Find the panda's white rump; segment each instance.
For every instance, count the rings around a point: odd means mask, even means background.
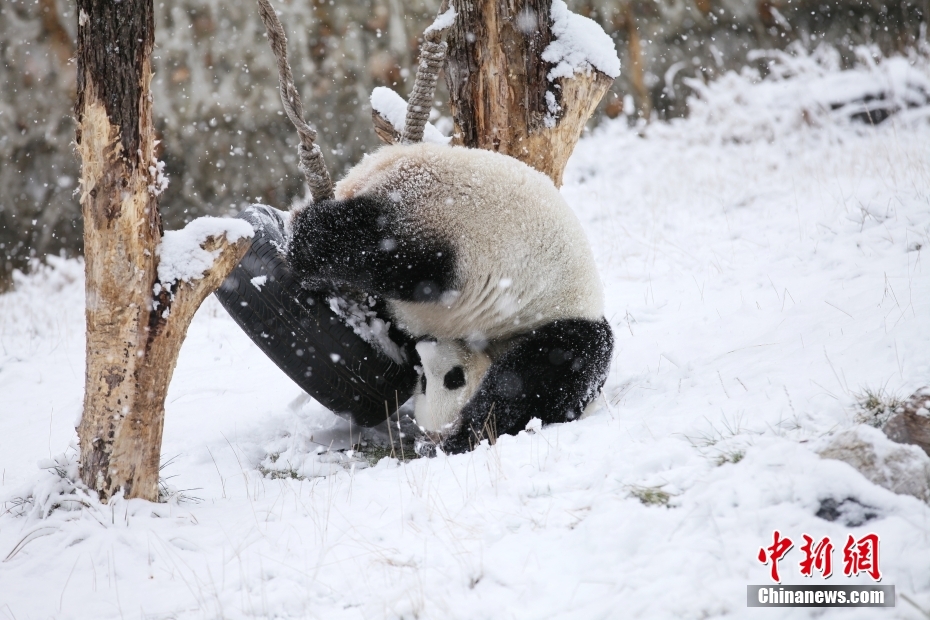
[[[591,251],[578,220],[547,176],[510,157],[482,150],[421,144],[388,146],[367,157],[336,186],[337,199],[366,194],[380,196],[397,205],[399,219],[411,235],[435,235],[455,247],[458,290],[436,302],[391,301],[391,309],[401,326],[415,336],[428,335],[440,339],[492,340],[506,338],[560,318],[598,318],[603,315],[603,294]]]

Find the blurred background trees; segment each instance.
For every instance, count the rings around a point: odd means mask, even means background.
[[[283,209],[304,190],[296,159],[297,136],[281,111],[274,64],[254,2],[247,0],[156,0],[156,39],[153,90],[159,158],[165,162],[171,185],[160,198],[166,228],[178,228],[196,215],[234,213],[255,200]],[[870,43],[887,55],[913,47],[926,31],[930,0],[907,0],[889,3],[865,0],[569,0],[569,8],[600,23],[614,39],[623,69],[591,123],[623,115],[631,122],[685,115],[688,92],[684,77],[708,79],[747,64],[750,50],[783,47],[796,40],[811,49],[824,42],[837,48],[846,64],[855,62],[854,47]],[[0,290],[11,270],[50,253],[80,254],[82,225],[75,191],[79,174],[74,148],[73,104],[75,89],[74,40],[77,23],[74,4],[66,0],[4,0],[0,5]],[[280,0],[275,3],[287,31],[294,76],[305,98],[308,119],[316,124],[326,159],[336,177],[379,144],[371,125],[369,96],[374,86],[390,86],[406,97],[413,82],[419,35],[435,16],[440,0]],[[440,79],[437,109],[444,114],[445,85]],[[439,128],[448,131],[452,123],[438,119]]]

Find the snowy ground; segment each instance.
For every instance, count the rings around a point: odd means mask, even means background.
[[[345,468],[315,449],[348,444],[350,428],[311,401],[255,349],[212,297],[192,323],[167,400],[163,473],[180,494],[158,506],[135,500],[54,512],[43,520],[41,497],[62,484],[56,475],[37,470],[72,444],[83,392],[83,277],[80,263],[59,260],[0,297],[0,472],[0,618],[704,618],[727,617],[922,618],[921,612],[899,598],[896,609],[746,609],[746,584],[769,584],[769,569],[755,558],[776,529],[798,542],[779,567],[785,583],[821,583],[798,574],[802,533],[839,542],[830,584],[871,583],[870,578],[842,576],[842,543],[848,534],[879,533],[883,581],[930,610],[930,508],[920,500],[876,487],[846,464],[816,456],[831,434],[856,426],[856,396],[868,388],[904,396],[930,381],[930,280],[924,255],[930,245],[930,125],[919,111],[899,115],[876,127],[851,123],[790,92],[814,88],[800,78],[755,86],[732,76],[730,84],[695,107],[692,119],[639,132],[614,122],[582,141],[571,162],[563,191],[589,233],[607,290],[607,314],[617,337],[616,354],[600,408],[584,420],[507,438],[464,455]],[[823,500],[854,498],[878,516],[859,526],[815,517]],[[331,473],[297,480],[262,476],[273,454],[297,474]],[[651,486],[669,494],[668,506],[643,504],[636,496]],[[774,95],[759,96],[763,86],[786,95],[773,114]],[[40,501],[24,505],[18,500],[34,492]]]

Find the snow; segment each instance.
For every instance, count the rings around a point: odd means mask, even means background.
[[[406,101],[392,89],[385,87],[376,87],[372,92],[370,99],[373,110],[379,113],[387,119],[395,128],[404,126],[407,107]]]
[[[225,236],[228,242],[233,243],[241,238],[251,238],[254,231],[249,223],[242,219],[204,216],[191,221],[183,229],[175,231],[166,231],[157,249],[158,259],[158,280],[163,286],[176,281],[189,281],[200,278],[211,267],[221,250],[207,251],[201,247],[208,238]]]
[[[452,26],[457,16],[457,14],[454,8],[450,7],[447,11],[437,16],[433,23],[425,29],[424,34],[425,35],[434,31],[439,31],[444,30]]]
[[[371,94],[370,101],[372,108],[390,122],[398,132],[402,132],[406,122],[407,103],[401,96],[391,89],[386,87],[375,87]],[[424,128],[423,141],[441,144],[448,144],[452,138],[443,135],[432,123],[427,122]]]
[[[768,140],[796,132],[804,126],[820,127],[828,133],[848,125],[853,115],[862,115],[867,108],[900,111],[903,118],[915,121],[930,116],[930,70],[926,56],[898,57],[875,61],[866,49],[859,49],[859,55],[863,62],[850,71],[839,71],[840,56],[833,48],[822,46],[809,55],[798,45],[792,45],[789,53],[771,50],[750,55],[767,61],[769,76],[764,82],[756,70],[748,68],[739,73],[729,72],[716,81],[708,84],[690,77],[684,81],[698,95],[689,104],[689,114],[694,124],[704,125],[705,131],[696,133],[695,137],[700,140],[731,141],[749,141]]]
[[[880,536],[882,582],[930,610],[930,507],[919,499],[877,486],[846,462],[819,456],[842,432],[852,431],[886,457],[898,449],[857,423],[856,395],[869,388],[904,397],[926,384],[930,375],[930,282],[922,255],[930,245],[930,130],[925,106],[905,109],[879,125],[854,122],[833,110],[814,111],[817,123],[795,122],[801,111],[789,97],[780,117],[766,93],[812,77],[803,73],[766,80],[734,74],[708,86],[686,121],[629,128],[624,120],[609,123],[581,140],[566,172],[563,190],[591,239],[606,291],[607,317],[616,332],[616,353],[600,405],[582,420],[507,436],[467,454],[401,462],[388,456],[372,467],[344,449],[359,432],[309,399],[260,353],[211,296],[193,319],[168,393],[162,457],[170,501],[160,504],[117,498],[105,506],[73,489],[58,472],[74,475],[74,422],[81,408],[84,354],[83,265],[53,258],[0,299],[0,560],[0,611],[14,618],[614,618],[747,618],[746,585],[769,583],[769,568],[755,557],[777,529],[796,543],[778,567],[785,584],[872,583],[868,576],[843,577],[841,548],[834,552],[834,577],[800,577],[801,534],[841,541],[873,532]],[[770,608],[770,618],[919,619],[922,614],[900,598],[894,610]],[[928,76],[924,64],[908,64],[913,83]],[[841,82],[850,77],[825,68],[821,79]],[[826,506],[837,506],[834,521],[816,516]],[[748,121],[766,118],[763,131]]]
[[[576,73],[589,72],[592,68],[612,78],[618,77],[620,73],[620,62],[613,41],[595,21],[571,12],[563,0],[553,0],[550,12],[552,22],[551,31],[554,38],[542,53],[542,59],[555,66],[546,75],[551,82],[559,78],[570,78]]]
[[[400,364],[406,363],[406,355],[403,351],[390,337],[389,330],[391,324],[379,318],[374,310],[369,309],[375,304],[375,299],[369,298],[366,303],[352,299],[348,299],[338,296],[333,296],[328,299],[329,308],[338,316],[344,319],[357,335],[367,342],[374,345],[391,359]]]
[[[153,158],[152,164],[148,168],[152,181],[147,187],[148,191],[155,196],[161,195],[167,188],[169,184],[168,178],[164,171],[165,169],[165,162]]]

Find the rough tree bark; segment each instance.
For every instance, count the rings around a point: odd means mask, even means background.
[[[628,51],[631,62],[631,82],[635,93],[640,103],[640,117],[649,120],[652,113],[652,101],[645,83],[645,69],[643,59],[641,39],[637,26],[633,2],[629,2],[626,6],[624,20],[628,36]]]
[[[520,160],[547,174],[557,186],[561,185],[562,173],[587,120],[614,80],[595,70],[550,82],[546,76],[551,68],[540,56],[552,39],[550,28],[551,0],[451,0],[458,16],[448,34],[449,52],[446,67],[446,78],[454,122],[454,143],[501,152]],[[546,91],[553,92],[561,111],[554,126],[548,127],[545,121],[548,109]]]
[[[126,496],[156,500],[165,396],[189,322],[205,296],[217,287],[249,247],[246,238],[230,244],[223,238],[206,240],[205,249],[218,251],[218,259],[202,279],[163,287],[159,310],[154,311],[153,290],[157,281],[157,247],[162,235],[157,196],[162,188],[159,166],[154,154],[155,136],[152,122],[151,57],[154,39],[153,0],[78,0],[76,143],[81,162],[81,203],[84,219],[87,342],[84,408],[79,427],[81,479],[105,501],[120,491]]]
[[[613,82],[612,78],[595,69],[550,81],[547,76],[552,67],[541,56],[553,38],[550,26],[551,0],[479,0],[475,1],[451,0],[457,16],[448,33],[448,55],[444,66],[454,124],[453,144],[496,151],[516,158],[548,175],[557,187],[561,185],[564,168],[589,118]],[[372,117],[376,134],[386,144],[400,141],[405,128],[395,126],[374,109]],[[559,111],[554,120],[546,94],[553,94]]]

